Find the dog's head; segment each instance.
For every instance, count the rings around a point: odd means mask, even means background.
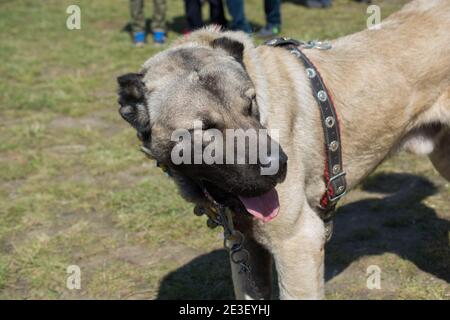
[[[287,157],[276,142],[259,122],[259,112],[255,88],[246,70],[244,62],[244,45],[239,41],[226,37],[216,37],[205,44],[180,45],[160,53],[148,60],[139,73],[129,73],[118,78],[120,115],[136,129],[143,144],[156,160],[168,167],[181,189],[183,195],[190,201],[201,202],[205,200],[204,188],[210,193],[215,200],[236,210],[243,209],[242,203],[251,213],[267,215],[269,208],[258,208],[265,203],[269,207],[276,207],[277,197],[274,187],[286,177]],[[267,147],[266,152],[261,152],[260,145],[263,141]],[[264,174],[264,168],[276,168],[271,172]],[[213,161],[202,159],[207,154],[213,157]],[[255,151],[259,155],[253,163],[250,159],[255,159]],[[244,133],[244,140],[239,138]],[[256,149],[251,146],[256,143]]]

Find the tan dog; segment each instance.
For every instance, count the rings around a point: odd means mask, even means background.
[[[245,233],[247,240],[246,247],[250,252],[251,276],[258,290],[232,264],[236,298],[269,298],[271,294],[271,258],[275,260],[281,299],[316,299],[324,297],[324,260],[325,228],[315,209],[325,188],[323,177],[323,134],[319,111],[303,67],[297,58],[284,49],[265,46],[255,47],[245,34],[205,29],[180,40],[171,48],[148,60],[139,74],[123,76],[119,81],[121,85],[121,113],[138,131],[143,142],[159,161],[170,166],[170,131],[189,126],[193,120],[199,120],[209,127],[225,128],[274,128],[280,131],[279,142],[283,151],[279,161],[285,163],[284,152],[288,157],[288,170],[266,180],[257,178],[250,167],[220,169],[201,166],[197,169],[173,167],[174,176],[186,197],[197,204],[206,202],[194,183],[200,177],[219,190],[237,197],[262,194],[275,186],[279,197],[279,216],[267,224],[244,214],[236,214],[236,227]],[[332,50],[323,51],[304,49],[305,53],[317,67],[333,97],[340,122],[344,166],[349,189],[354,187],[391,154],[402,147],[429,156],[438,171],[450,180],[450,0],[416,0],[385,20],[377,30],[367,30],[332,41]],[[249,190],[253,185],[256,191],[252,195]]]

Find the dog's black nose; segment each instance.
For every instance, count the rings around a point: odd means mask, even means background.
[[[272,154],[268,156],[263,159],[260,164],[262,174],[268,176],[273,176],[277,182],[282,182],[285,178],[287,170],[287,161],[288,159],[286,154],[280,150],[280,153]]]
[[[270,167],[274,165],[274,164],[278,164],[280,168],[281,167],[287,165],[288,157],[281,149],[278,153],[265,156],[262,160],[260,165],[262,166],[260,167]]]

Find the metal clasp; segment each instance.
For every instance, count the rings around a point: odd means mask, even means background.
[[[347,192],[346,190],[339,194],[334,196],[335,197],[330,197],[329,192],[330,186],[332,182],[341,177],[343,177],[347,174],[344,171],[340,173],[330,178],[330,179],[328,182],[326,187],[328,200],[331,202],[335,202],[337,201],[344,196]]]
[[[304,48],[307,49],[313,49],[324,50],[328,50],[332,48],[332,45],[328,42],[316,40],[307,41],[305,45],[304,43]]]

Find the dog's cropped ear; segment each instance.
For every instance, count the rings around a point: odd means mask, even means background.
[[[143,99],[145,90],[144,89],[144,85],[142,81],[143,75],[136,73],[128,73],[117,78],[119,86],[119,92],[120,96],[124,99],[138,101]]]
[[[244,45],[240,42],[227,37],[222,37],[220,38],[214,39],[211,44],[213,48],[220,48],[226,51],[227,52],[238,61],[242,63],[243,59]]]

